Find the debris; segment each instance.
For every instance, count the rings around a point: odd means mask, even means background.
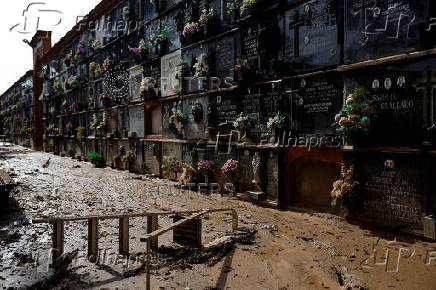
[[[48,168],[50,164],[50,161],[51,157],[49,157],[47,161],[41,166],[44,168]]]

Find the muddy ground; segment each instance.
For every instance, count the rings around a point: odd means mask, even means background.
[[[240,228],[256,230],[253,243],[237,243],[216,263],[180,263],[172,266],[167,258],[153,258],[152,289],[338,289],[352,287],[370,289],[436,289],[436,243],[425,242],[415,237],[352,224],[337,216],[294,208],[282,211],[262,207],[230,197],[223,197],[215,194],[207,196],[193,191],[176,189],[171,181],[150,178],[108,168],[98,169],[87,163],[39,152],[0,154],[0,168],[10,173],[20,186],[11,194],[11,213],[2,213],[0,225],[0,286],[4,289],[10,287],[25,288],[47,279],[54,274],[47,266],[51,239],[51,227],[46,224],[31,224],[32,219],[45,216],[77,216],[154,211],[166,211],[229,207],[238,210]],[[79,249],[78,257],[73,260],[69,273],[50,287],[61,289],[145,289],[145,274],[139,263],[130,262],[126,267],[126,259],[117,256],[118,244],[118,220],[105,220],[100,223],[100,234],[99,247],[103,255],[98,266],[86,260],[87,236],[87,222],[70,222],[65,225],[65,253]],[[225,235],[231,228],[231,218],[225,214],[210,214],[203,221],[203,245]],[[146,220],[142,218],[133,218],[130,225],[130,253],[139,255],[145,252],[145,246],[138,238],[146,232]],[[171,232],[160,237],[159,244],[173,248]],[[165,217],[159,219],[159,226],[171,225],[172,219]],[[19,150],[24,148],[0,146],[0,151]],[[50,165],[45,170],[42,166],[50,157]]]

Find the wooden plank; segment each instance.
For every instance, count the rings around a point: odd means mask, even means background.
[[[124,217],[119,219],[119,253],[123,255],[129,255],[129,217]]]
[[[148,216],[147,219],[147,234],[149,234],[157,230],[158,230],[158,216]],[[158,248],[158,237],[155,237],[151,239],[150,245],[152,250],[157,250]]]
[[[65,221],[79,221],[93,219],[105,220],[106,219],[117,219],[125,217],[133,218],[136,217],[158,216],[167,216],[177,214],[192,214],[201,212],[205,210],[211,213],[216,212],[230,212],[234,209],[226,208],[220,208],[216,209],[207,209],[188,211],[179,211],[163,212],[159,212],[149,213],[151,212],[143,213],[126,214],[106,215],[100,215],[102,216],[94,215],[90,216],[72,217],[56,217],[50,218],[36,219],[32,220],[32,224],[45,223],[53,223],[60,220]]]
[[[63,253],[64,249],[64,222],[62,221],[56,221],[58,222],[52,224],[53,228],[52,237],[52,266],[56,269],[57,269],[61,266],[60,263],[61,259],[60,258]]]
[[[145,242],[150,239],[161,235],[177,227],[186,223],[187,222],[197,218],[209,212],[207,211],[202,211],[202,212],[195,214],[192,215],[171,225],[155,231],[140,238],[141,243],[142,242]]]
[[[88,258],[93,262],[90,258],[91,258],[91,256],[97,260],[98,256],[98,219],[89,219],[88,222]]]

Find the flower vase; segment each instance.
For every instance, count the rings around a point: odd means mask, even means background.
[[[234,187],[234,195],[238,195],[237,194],[239,191],[239,185],[238,181],[239,179],[236,173],[232,173],[231,176],[232,174],[232,180]]]
[[[203,176],[204,176],[204,182],[205,184],[209,184],[209,175],[206,171]]]

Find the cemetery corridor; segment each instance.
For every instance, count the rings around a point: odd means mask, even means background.
[[[2,243],[0,248],[1,266],[0,285],[4,287],[25,287],[47,279],[52,273],[43,270],[48,259],[47,253],[51,243],[51,227],[46,224],[31,224],[30,220],[45,216],[79,216],[154,211],[195,210],[205,208],[235,208],[239,216],[239,226],[257,230],[252,244],[237,244],[215,264],[210,266],[206,263],[165,265],[152,272],[152,290],[162,286],[168,289],[215,289],[312,289],[335,289],[351,286],[373,289],[384,289],[389,287],[425,289],[432,289],[436,283],[435,243],[423,242],[411,236],[350,224],[342,218],[326,213],[313,212],[297,208],[289,208],[283,211],[262,207],[230,197],[225,197],[217,194],[207,195],[187,190],[177,191],[173,181],[152,178],[109,168],[95,168],[89,163],[40,152],[0,154],[0,166],[18,182],[18,186],[11,194],[11,212],[3,217],[0,231]],[[85,259],[87,240],[87,227],[85,223],[65,223],[65,253],[79,249],[79,258],[72,263],[72,272],[59,280],[52,281],[54,287],[109,289],[121,288],[142,289],[145,282],[144,270],[134,271],[136,264],[125,268],[125,262],[120,258],[118,263],[106,258],[106,264],[96,266]],[[225,215],[212,214],[202,220],[203,244],[207,243],[220,236],[231,227],[231,218]],[[100,225],[99,249],[109,257],[116,257],[118,249],[118,222],[102,221]],[[130,253],[145,253],[144,244],[139,242],[139,237],[145,233],[146,219],[136,218],[130,221]],[[159,239],[159,245],[171,245],[171,233]],[[159,218],[160,227],[172,223],[168,218]],[[2,147],[1,151],[25,150],[20,147]],[[391,249],[389,259],[384,263],[386,248]],[[49,165],[43,169],[48,160]]]

